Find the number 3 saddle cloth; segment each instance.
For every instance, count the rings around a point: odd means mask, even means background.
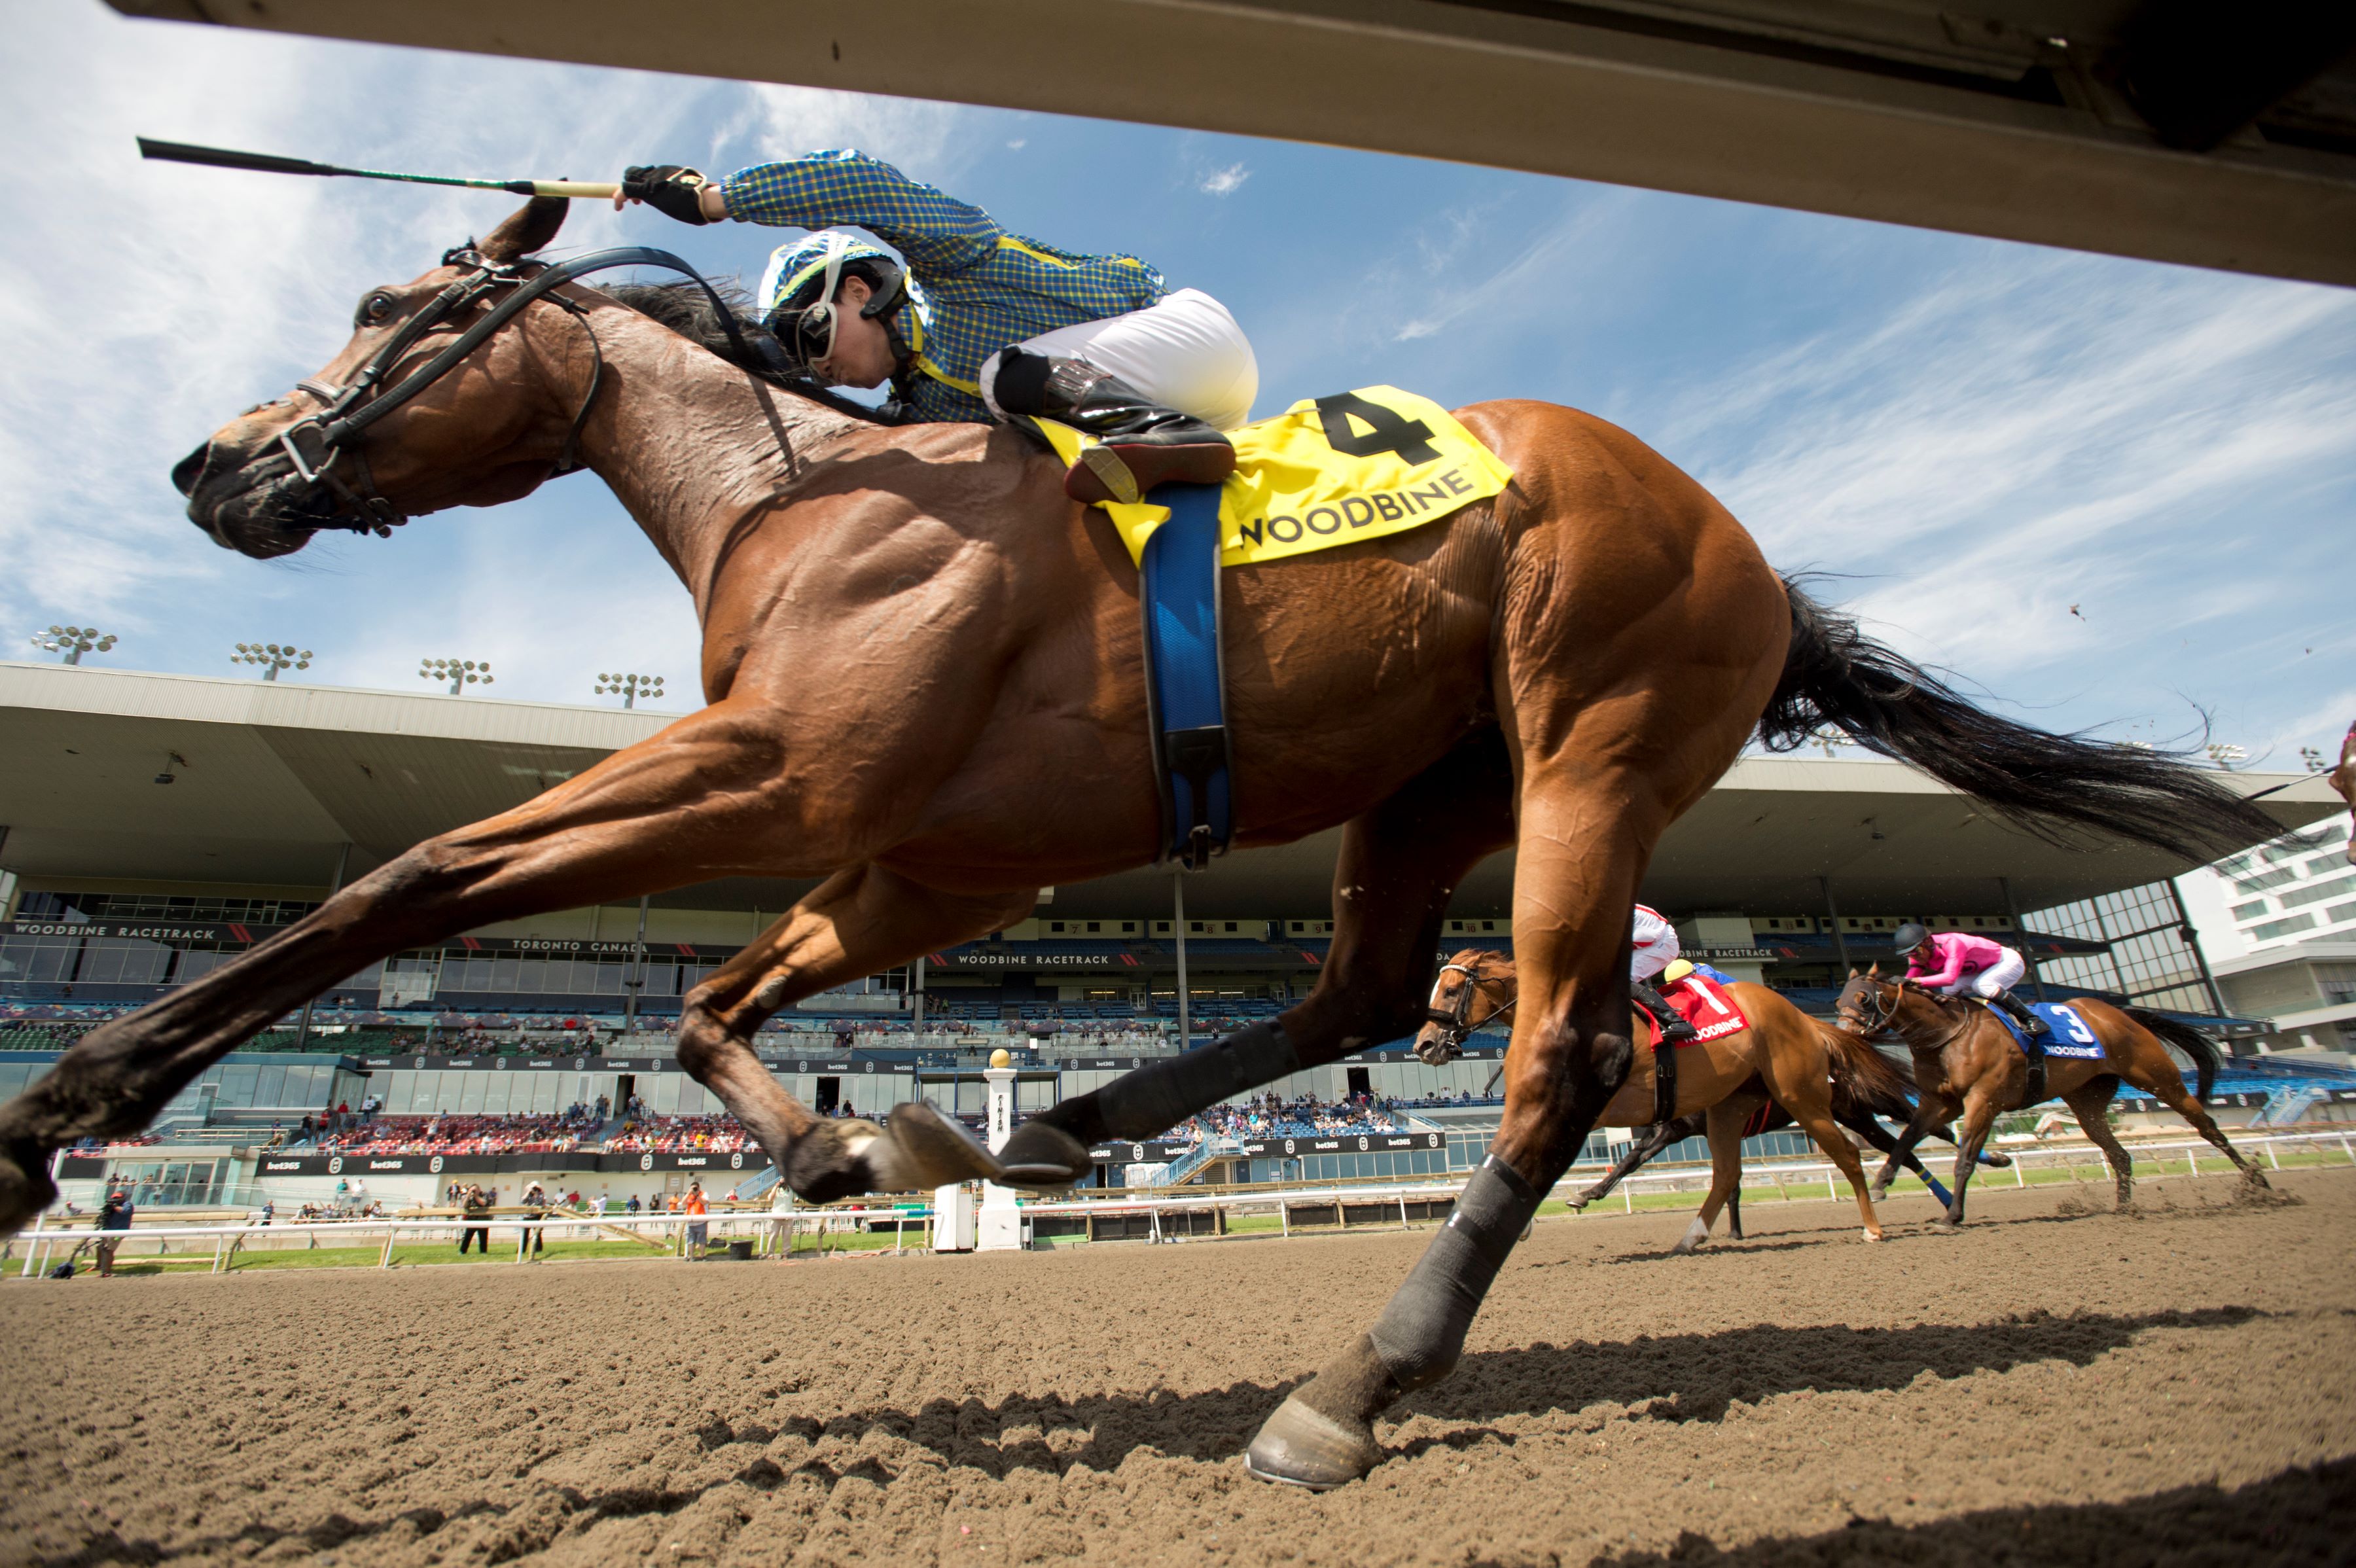
[[[1218,524],[1222,566],[1265,562],[1410,530],[1503,492],[1514,473],[1447,412],[1428,399],[1387,385],[1299,402],[1281,414],[1232,432],[1238,467],[1220,488]],[[1135,563],[1142,565],[1147,543],[1171,515],[1170,508],[1148,502],[1103,504]],[[1055,421],[1021,418],[1069,467],[1094,439]]]

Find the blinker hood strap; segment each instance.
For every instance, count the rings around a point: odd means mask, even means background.
[[[1369,1337],[1390,1378],[1403,1393],[1444,1378],[1458,1361],[1471,1323],[1507,1254],[1537,1210],[1541,1196],[1517,1172],[1493,1154],[1487,1157],[1468,1183],[1452,1213],[1370,1330]]]

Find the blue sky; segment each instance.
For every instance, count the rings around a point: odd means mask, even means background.
[[[1833,591],[1910,654],[1953,668],[2033,722],[2169,740],[2214,713],[2217,736],[2287,767],[2302,744],[2333,748],[2356,708],[2349,593],[2356,560],[2356,294],[1616,188],[1318,147],[917,102],[318,42],[120,19],[91,0],[5,0],[0,125],[18,172],[0,253],[0,657],[38,658],[26,639],[54,620],[94,624],[122,638],[108,666],[230,675],[232,642],[292,639],[316,651],[313,680],[412,691],[421,656],[490,659],[501,696],[584,703],[600,670],[665,674],[677,709],[693,691],[696,633],[686,596],[601,486],[584,475],[508,507],[419,519],[387,541],[327,538],[288,562],[262,565],[220,552],[184,520],[166,470],[214,425],[313,371],[345,341],[352,303],[370,284],[415,276],[448,244],[495,225],[513,199],[354,181],[302,180],[138,162],[134,134],[423,172],[615,177],[627,162],[689,161],[714,172],[817,147],[857,145],[988,208],[1011,228],[1075,249],[1127,249],[1228,303],[1258,346],[1264,414],[1303,396],[1386,381],[1455,403],[1508,395],[1574,403],[1624,425],[1711,487],[1784,566],[1849,574]],[[564,245],[653,242],[749,282],[783,232],[734,224],[701,230],[577,204]]]

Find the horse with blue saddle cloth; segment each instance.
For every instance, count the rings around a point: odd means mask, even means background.
[[[1912,1048],[1919,1102],[1890,1158],[1874,1180],[1877,1194],[1886,1190],[1904,1156],[1934,1127],[1961,1116],[1953,1197],[1944,1223],[1961,1225],[1970,1174],[1997,1113],[2038,1104],[2048,1087],[2068,1105],[2087,1137],[2103,1150],[2115,1174],[2118,1204],[2124,1208],[2132,1199],[2132,1160],[2108,1127],[2106,1108],[2123,1079],[2171,1108],[2262,1187],[2265,1177],[2233,1146],[2203,1107],[2221,1059],[2214,1043],[2191,1026],[2155,1011],[2084,997],[2037,1009],[2033,1017],[2052,1035],[2036,1059],[2044,1079],[2032,1071],[2030,1051],[2037,1037],[1980,998],[1936,994],[1911,977],[1884,978],[1877,966],[1862,973],[1852,970],[1837,1007],[1841,1024],[1865,1039],[1893,1035]],[[2188,1092],[2169,1047],[2184,1052],[2196,1067],[2198,1091]]]

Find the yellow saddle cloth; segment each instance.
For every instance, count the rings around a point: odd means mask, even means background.
[[[1221,564],[1225,566],[1268,561],[1411,530],[1505,490],[1514,473],[1445,410],[1428,399],[1387,385],[1300,402],[1278,416],[1244,426],[1231,435],[1239,461],[1220,493]],[[1146,542],[1171,514],[1162,506],[1103,502],[1134,562],[1141,564]],[[1026,419],[1069,467],[1094,440],[1075,428],[1044,419]]]

